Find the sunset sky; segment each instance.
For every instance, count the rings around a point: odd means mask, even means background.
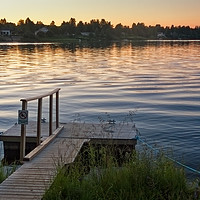
[[[153,25],[160,24],[164,26],[179,25],[188,25],[192,27],[200,26],[200,0],[95,0],[27,0],[0,0],[0,19],[5,18],[9,22],[17,23],[21,19],[25,19],[28,17],[35,22],[40,21],[48,25],[53,19],[58,26],[64,21],[68,21],[71,17],[75,18],[78,23],[81,19],[84,22],[88,22],[92,19],[101,19],[103,18],[115,25],[119,23],[130,26],[134,23],[142,22],[146,25]]]

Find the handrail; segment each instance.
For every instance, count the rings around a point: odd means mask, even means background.
[[[54,94],[55,93],[57,93],[60,89],[61,88],[57,88],[52,91],[45,94],[33,97],[22,99],[19,100],[22,101],[26,101],[26,102],[35,100],[43,98]]]
[[[22,100],[22,110],[27,110],[28,103],[29,101],[38,100],[37,122],[37,147],[41,142],[41,128],[42,110],[42,99],[49,96],[49,136],[52,135],[53,130],[52,125],[53,127],[53,95],[56,94],[56,129],[59,128],[59,94],[60,88],[57,88],[52,91],[45,94],[33,97],[20,99],[21,102]],[[26,126],[25,124],[21,124],[21,133],[20,152],[20,161],[23,161],[23,159],[25,155],[26,137]]]

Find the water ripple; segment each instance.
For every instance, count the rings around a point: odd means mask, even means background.
[[[60,118],[62,122],[72,121],[78,112],[85,121],[94,122],[98,122],[98,117],[106,112],[111,113],[112,117],[119,121],[130,111],[136,111],[135,122],[141,133],[152,144],[156,144],[165,148],[172,148],[177,156],[184,156],[186,163],[195,167],[200,167],[199,143],[200,139],[200,63],[199,50],[200,42],[189,41],[185,42],[174,41],[166,42],[148,41],[147,43],[136,45],[132,43],[121,45],[114,44],[108,47],[97,48],[81,47],[74,47],[72,50],[69,46],[56,44],[0,44],[0,93],[1,97],[0,102],[0,131],[5,130],[17,121],[17,110],[21,107],[19,99],[23,97],[33,96],[53,89],[51,88],[61,87],[61,94],[60,107],[61,109]],[[31,118],[35,116],[36,105],[30,105]],[[44,103],[44,115],[46,115],[48,108],[48,103]]]

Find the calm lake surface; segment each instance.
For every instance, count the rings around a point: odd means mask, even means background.
[[[60,87],[60,122],[68,122],[74,120],[80,116],[81,120],[87,122],[94,123],[99,121],[98,117],[106,117],[106,112],[110,114],[111,118],[119,122],[131,111],[136,111],[134,118],[135,123],[142,136],[150,145],[156,145],[165,149],[173,149],[174,154],[178,159],[186,164],[199,170],[200,168],[200,41],[147,41],[145,42],[136,42],[132,43],[128,42],[103,45],[88,45],[30,44],[0,43],[0,131],[4,131],[17,122],[17,112],[21,107],[20,98],[36,95],[50,91],[55,88]],[[35,119],[36,105],[31,104],[29,108],[30,119]],[[48,105],[44,103],[43,117],[48,118],[47,109]]]

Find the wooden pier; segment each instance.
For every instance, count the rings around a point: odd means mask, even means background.
[[[20,152],[21,132],[21,125],[17,124],[14,124],[13,126],[6,131],[1,135],[0,136],[0,141],[3,141],[4,151],[4,161],[7,163],[11,163],[15,161],[19,161],[20,159]],[[30,121],[28,125],[26,125],[26,142],[25,155],[26,155],[32,151],[33,149],[37,147],[36,129],[37,123],[38,122]],[[49,136],[48,130],[49,124],[50,123],[41,123],[41,130],[42,134],[40,140],[41,138],[41,142],[45,141]],[[53,128],[54,132],[56,130],[55,125],[55,123],[53,123]]]
[[[19,124],[15,125],[5,133],[1,135],[0,139],[6,144],[12,146],[13,142],[18,143],[18,156],[23,163],[21,167],[17,170],[3,182],[0,185],[0,200],[37,199],[41,199],[45,192],[51,185],[57,172],[58,168],[70,163],[74,162],[84,144],[92,143],[93,144],[113,145],[126,146],[130,150],[134,149],[136,144],[135,133],[134,127],[128,124],[122,123],[121,124],[106,122],[102,124],[95,124],[77,123],[73,122],[69,123],[61,124],[57,122],[53,123],[40,123],[38,126],[38,122],[30,122],[26,127],[26,137],[23,139],[27,142],[34,142],[36,145],[38,140],[37,131],[39,125],[40,137],[40,143],[37,145],[28,153],[20,153],[21,150],[25,150],[25,146],[21,149],[19,144],[23,142],[22,137],[24,137],[22,131],[25,127],[20,128]],[[5,150],[5,157],[8,152],[12,158],[13,154]],[[23,160],[19,155],[21,155],[24,154]],[[49,135],[49,130],[53,132]],[[14,151],[12,148],[10,152]]]

